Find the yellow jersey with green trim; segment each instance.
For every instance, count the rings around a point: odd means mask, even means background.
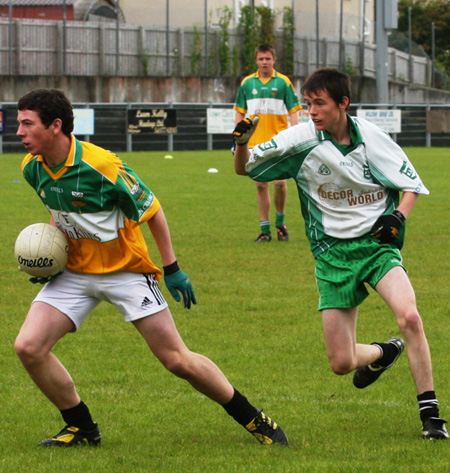
[[[22,163],[22,171],[25,179],[34,189],[54,219],[58,228],[64,232],[69,242],[69,259],[66,267],[72,271],[83,273],[100,274],[122,271],[141,273],[154,273],[159,280],[162,272],[151,260],[145,240],[139,225],[149,220],[160,208],[160,203],[151,191],[125,162],[113,153],[88,142],[79,141],[72,134],[70,152],[62,167],[54,174],[41,155],[26,155]]]
[[[234,107],[236,111],[252,118],[257,115],[260,119],[257,127],[249,142],[249,147],[252,148],[256,145],[263,142],[268,141],[275,135],[288,127],[287,114],[293,113],[302,109],[290,79],[286,76],[274,70],[271,77],[265,80],[261,78],[258,70],[256,73],[246,76],[242,81],[239,88]]]

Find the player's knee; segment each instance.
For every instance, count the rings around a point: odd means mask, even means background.
[[[355,364],[352,360],[348,359],[330,359],[330,366],[333,372],[337,375],[344,375],[349,373],[355,369]]]
[[[34,343],[30,340],[25,339],[19,335],[16,340],[14,346],[16,353],[23,364],[25,366],[31,365],[39,362],[42,358],[43,354],[41,349]]]
[[[267,192],[268,188],[268,183],[264,182],[258,182],[257,181],[256,186],[258,193],[263,193]]]
[[[280,180],[282,181],[276,181],[274,182],[274,186],[275,190],[279,191],[283,191],[285,190],[287,186],[286,185],[286,181],[284,180]]]
[[[411,331],[416,333],[423,331],[423,327],[422,320],[419,314],[416,310],[411,310],[406,312],[400,317],[398,317],[398,324],[401,331]]]
[[[166,359],[162,361],[165,368],[174,375],[183,379],[188,379],[190,376],[190,372],[188,367],[189,365],[184,357],[179,354],[175,354],[170,356]]]

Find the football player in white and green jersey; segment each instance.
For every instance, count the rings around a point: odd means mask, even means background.
[[[179,334],[158,284],[162,272],[151,260],[141,229],[142,224],[149,227],[161,257],[166,285],[177,302],[183,298],[184,308],[197,303],[192,285],[187,275],[179,268],[172,245],[169,228],[159,201],[141,179],[115,154],[92,144],[77,140],[73,133],[73,112],[71,103],[61,91],[40,89],[23,96],[18,103],[18,136],[29,153],[23,160],[22,168],[25,179],[33,187],[50,214],[51,221],[65,233],[69,246],[69,258],[65,270],[55,278],[38,281],[46,284],[33,301],[15,344],[15,349],[22,363],[37,386],[60,411],[66,425],[59,433],[40,442],[43,447],[70,447],[78,445],[98,445],[102,439],[99,427],[93,421],[89,408],[81,399],[68,372],[52,352],[53,347],[65,334],[76,331],[98,303],[105,301],[117,307],[127,321],[132,322],[154,354],[169,371],[188,382],[197,390],[224,407],[225,411],[263,444],[287,444],[288,440],[282,428],[254,406],[232,386],[220,369],[209,359],[188,349]]]
[[[255,73],[247,76],[241,82],[234,107],[236,111],[236,123],[242,120],[246,115],[250,117],[259,116],[260,122],[249,142],[250,148],[259,143],[270,140],[274,135],[288,127],[288,115],[291,126],[298,123],[298,111],[302,109],[293,86],[289,78],[274,69],[276,57],[274,47],[268,44],[262,44],[255,49],[255,59],[258,69]],[[271,242],[270,213],[271,202],[268,183],[260,181],[256,183],[257,191],[257,200],[260,222],[260,233],[255,242]],[[278,241],[288,241],[289,235],[285,221],[285,207],[287,196],[287,186],[285,180],[274,180],[274,202],[276,210],[276,218],[275,227],[277,231]]]
[[[377,380],[382,373],[392,366],[404,350],[405,342],[402,338],[392,337],[384,343],[356,344],[356,323],[359,306],[368,295],[366,283],[375,289],[385,301],[396,317],[398,325],[408,347],[408,361],[417,392],[423,437],[431,439],[447,439],[446,421],[440,418],[438,404],[434,389],[430,351],[416,303],[413,289],[403,265],[400,250],[403,244],[406,219],[420,195],[429,193],[406,154],[387,134],[368,121],[349,116],[347,110],[350,103],[350,78],[336,69],[323,68],[315,71],[302,87],[304,98],[309,107],[310,121],[281,132],[270,140],[254,146],[250,153],[248,142],[258,123],[258,119],[245,119],[236,126],[234,136],[237,143],[235,154],[235,169],[238,175],[248,175],[257,182],[291,178],[296,181],[306,232],[316,264],[316,278],[319,291],[325,341],[329,361],[334,372],[341,375],[354,371],[353,384],[359,389],[365,388]]]

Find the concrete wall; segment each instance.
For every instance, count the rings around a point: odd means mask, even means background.
[[[53,77],[48,76],[32,77],[26,76],[6,77],[2,76],[0,80],[0,102],[15,102],[23,95],[31,90],[38,88],[57,88],[63,90],[74,103],[90,102],[111,103],[138,102],[227,103],[233,103],[236,95],[240,80],[233,78],[142,78],[70,77],[65,76]],[[450,104],[450,92],[418,86],[409,87],[405,82],[389,82],[389,90],[390,103],[397,104]],[[375,81],[370,78],[360,79],[354,76],[352,103],[375,103],[376,97]],[[296,90],[299,95],[303,78],[292,78]]]

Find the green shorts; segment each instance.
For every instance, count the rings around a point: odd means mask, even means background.
[[[319,310],[334,308],[348,309],[356,307],[362,303],[369,293],[365,285],[367,282],[373,289],[389,270],[397,266],[403,267],[401,254],[399,250],[388,245],[383,245],[373,239],[367,238],[361,238],[354,240],[343,240],[337,243],[328,250],[316,257],[316,269],[315,274],[320,297],[319,302]]]

